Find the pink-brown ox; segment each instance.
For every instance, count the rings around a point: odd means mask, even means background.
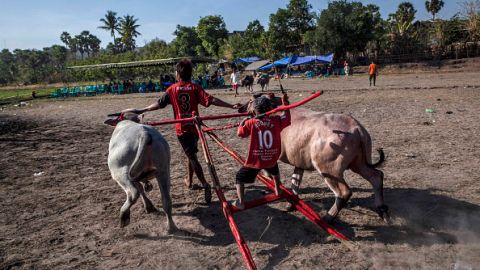
[[[387,222],[389,218],[388,207],[384,204],[383,191],[383,172],[375,168],[386,160],[382,149],[377,150],[380,157],[376,163],[372,164],[372,144],[370,135],[364,127],[354,118],[348,115],[313,111],[303,108],[293,108],[291,112],[291,125],[281,132],[282,150],[280,160],[295,167],[292,177],[292,191],[298,196],[304,170],[318,171],[323,177],[328,186],[335,193],[335,202],[324,218],[328,222],[333,221],[340,211],[346,204],[353,193],[345,180],[344,173],[348,169],[358,174],[369,182],[373,186],[376,210],[380,217]],[[279,106],[281,99],[270,94],[270,98]],[[243,111],[249,110],[252,99],[239,110]]]

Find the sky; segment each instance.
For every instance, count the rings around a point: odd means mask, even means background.
[[[270,13],[275,13],[278,8],[285,8],[289,1],[285,0],[145,0],[83,0],[79,1],[69,0],[0,0],[0,9],[3,13],[0,17],[0,49],[40,49],[56,44],[62,45],[59,37],[63,31],[67,31],[73,36],[84,30],[88,30],[102,40],[101,47],[105,47],[112,39],[109,32],[98,28],[100,18],[103,18],[107,10],[112,10],[117,12],[119,16],[132,15],[139,19],[139,31],[142,35],[137,38],[137,46],[142,46],[147,42],[153,39],[158,38],[169,42],[174,38],[173,33],[178,24],[186,26],[195,26],[200,18],[209,15],[222,15],[229,31],[244,30],[250,21],[257,19],[267,28]],[[387,18],[389,13],[394,13],[401,0],[359,0],[365,4],[375,4],[379,6],[383,17]],[[450,18],[460,10],[457,0],[444,0],[445,5],[439,14],[439,18]],[[417,19],[424,20],[431,17],[425,9],[425,0],[410,0],[417,10]],[[328,0],[308,0],[315,12],[319,12],[328,6]]]

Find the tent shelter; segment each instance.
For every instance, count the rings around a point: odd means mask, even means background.
[[[290,57],[285,57],[276,61],[271,64],[262,67],[258,70],[267,70],[277,66],[284,66],[288,65],[297,59],[297,56],[288,56]]]
[[[334,54],[332,53],[327,55],[321,56],[292,56],[283,58],[278,60],[271,64],[261,67],[260,70],[267,70],[277,66],[296,66],[317,63],[327,63],[327,64],[332,62]]]
[[[234,64],[251,63],[261,60],[259,57],[254,56],[254,57],[239,58],[233,61]]]

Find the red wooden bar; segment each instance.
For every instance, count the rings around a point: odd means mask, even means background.
[[[209,149],[204,133],[206,133],[239,163],[243,164],[244,160],[233,150],[227,147],[212,131],[230,128],[238,126],[238,124],[223,126],[225,127],[202,128],[202,120],[211,120],[246,116],[250,115],[247,113],[240,113],[236,114],[231,114],[204,116],[202,117],[193,115],[193,117],[173,120],[167,120],[155,122],[145,122],[144,124],[155,126],[158,125],[193,122],[197,130],[201,144],[205,160],[207,164],[210,176],[211,176],[214,189],[221,204],[224,215],[228,222],[235,240],[246,263],[249,270],[253,270],[257,269],[250,251],[236,224],[233,214],[242,210],[228,204],[221,187],[219,180]],[[279,196],[272,194],[267,195],[259,199],[245,202],[245,209],[249,209],[261,205],[276,201],[281,199],[285,199],[291,203],[296,209],[328,233],[342,240],[348,240],[348,238],[323,221],[314,210],[283,186],[281,186],[283,193]],[[291,105],[279,107],[266,113],[267,115],[301,105],[321,95],[324,92],[317,92],[306,99]],[[274,187],[273,180],[258,174],[257,178],[273,191]]]
[[[331,226],[320,218],[318,214],[308,205],[283,186],[280,186],[286,199],[300,212],[304,215],[314,223],[319,226],[323,229],[328,233],[342,240],[349,240],[349,238],[336,230]],[[238,162],[241,164],[244,164],[244,160],[234,150],[230,149],[214,134],[209,131],[208,135],[222,148],[228,153]],[[269,189],[274,190],[273,180],[259,174],[257,178],[266,185]]]
[[[259,199],[244,202],[245,209],[240,209],[232,205],[230,205],[231,212],[234,214],[235,213],[252,208],[266,204],[279,200],[286,198],[289,196],[285,193],[282,194],[281,193],[279,197],[274,194],[269,194]]]
[[[236,127],[240,126],[239,125],[239,123],[234,124],[228,125],[221,127],[207,127],[203,128],[203,131],[206,132],[218,130],[222,130],[229,129]]]
[[[248,266],[249,270],[257,270],[256,266],[250,251],[247,245],[240,232],[231,212],[230,208],[221,188],[214,164],[213,165],[212,159],[204,133],[201,126],[200,117],[194,116],[194,120],[195,126],[199,135],[205,159],[209,169],[209,173],[212,179],[214,186],[215,191],[221,203],[223,210],[224,215],[228,222],[233,235],[243,257]]]
[[[265,115],[269,115],[277,112],[293,108],[304,104],[314,99],[323,94],[323,91],[320,91],[315,93],[303,100],[293,104],[282,106],[276,108],[272,110],[265,113]]]

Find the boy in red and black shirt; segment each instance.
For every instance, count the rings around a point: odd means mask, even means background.
[[[281,150],[281,139],[280,134],[283,129],[290,125],[290,114],[289,110],[285,110],[281,116],[275,115],[262,117],[261,114],[265,113],[273,108],[272,103],[269,98],[263,96],[256,98],[253,102],[253,106],[257,117],[249,119],[244,119],[238,128],[237,135],[243,138],[250,137],[250,141],[248,157],[243,166],[237,173],[236,178],[236,185],[238,200],[234,202],[234,206],[240,209],[244,209],[244,184],[249,183],[253,183],[259,171],[263,169],[273,176],[275,184],[275,193],[278,197],[280,193],[279,184],[280,186],[280,175],[277,162],[280,156]],[[288,98],[286,94],[282,98],[283,105],[288,105]]]
[[[122,111],[132,111],[138,114],[163,108],[171,103],[175,119],[179,119],[192,117],[192,111],[199,115],[198,104],[208,108],[211,105],[235,109],[239,107],[239,104],[232,105],[210,95],[200,86],[191,82],[193,68],[191,62],[187,60],[182,60],[176,66],[176,78],[178,82],[170,86],[162,97],[155,103],[143,109],[130,109]],[[192,182],[193,178],[193,172],[195,172],[205,191],[205,200],[208,204],[211,200],[211,186],[206,182],[202,168],[198,160],[197,155],[198,150],[197,146],[199,138],[194,123],[176,123],[176,133],[179,141],[188,159],[187,162],[188,174],[185,183],[188,188],[193,188]]]

